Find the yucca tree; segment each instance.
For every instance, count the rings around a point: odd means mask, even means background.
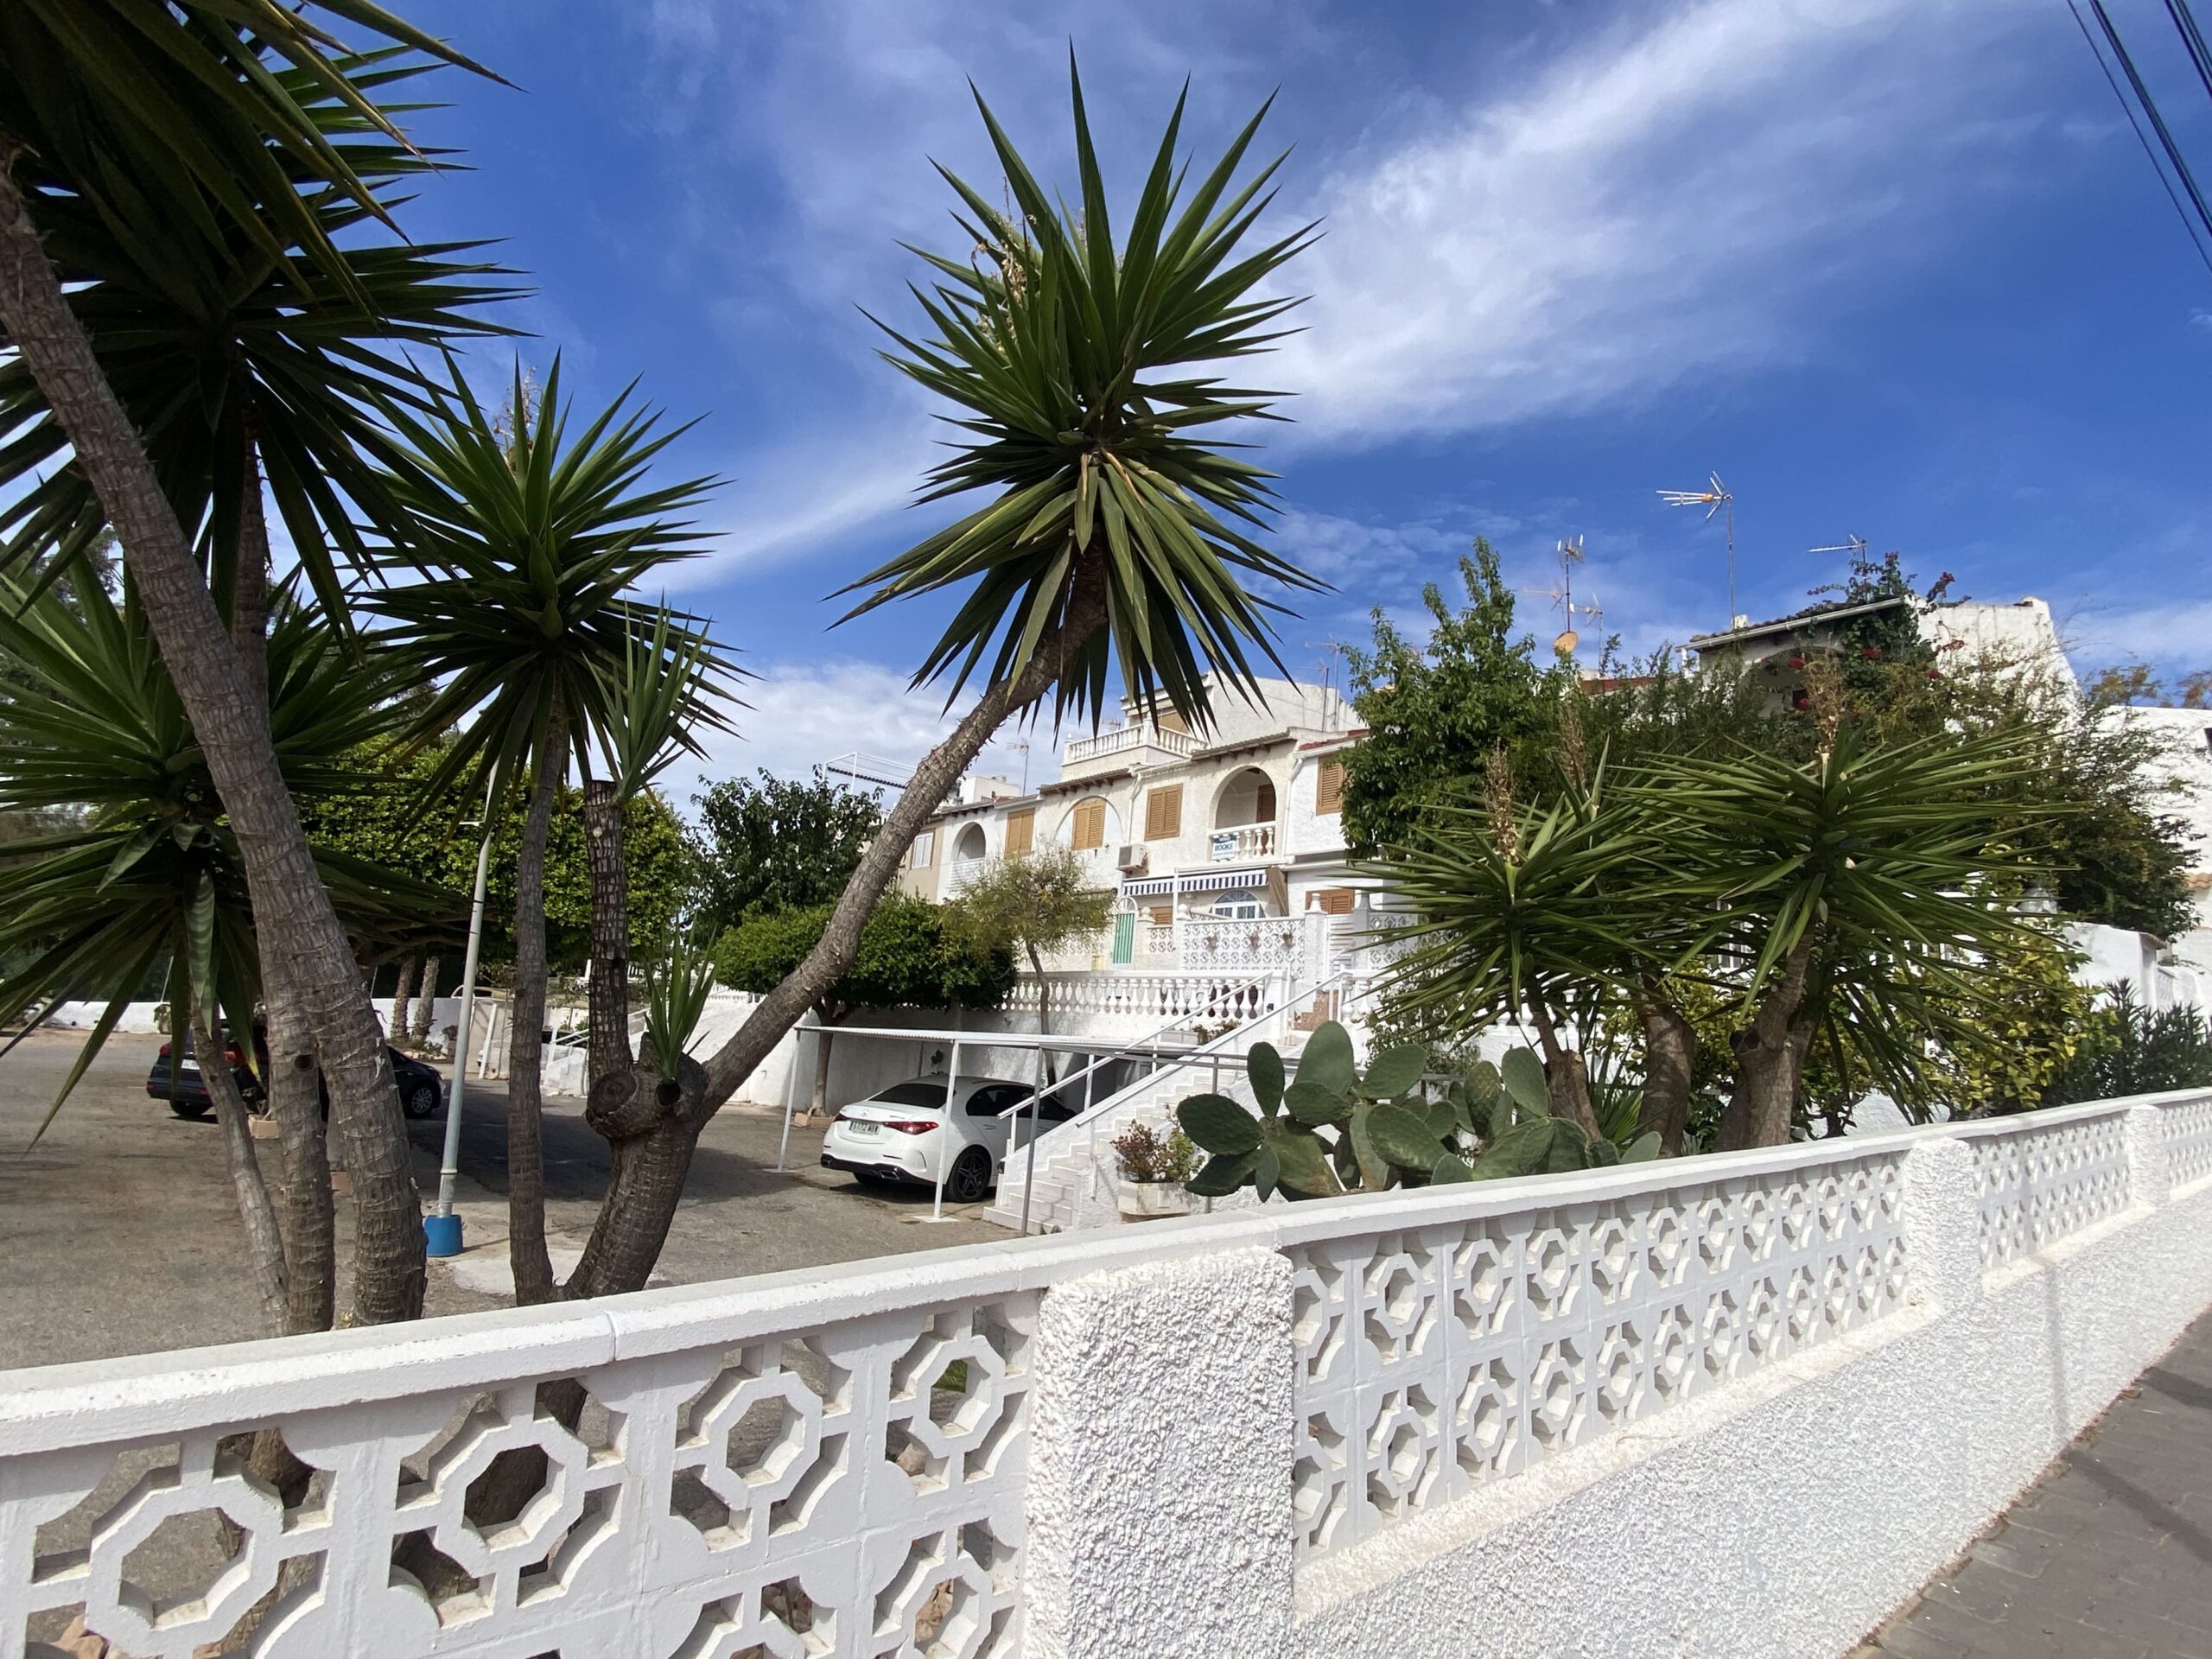
[[[1649,980],[1681,965],[1698,944],[1682,924],[1696,906],[1697,891],[1671,869],[1658,814],[1608,779],[1602,764],[1586,783],[1569,781],[1532,799],[1521,799],[1502,752],[1485,768],[1480,798],[1438,807],[1415,844],[1368,868],[1420,918],[1402,931],[1416,946],[1398,965],[1386,992],[1399,1007],[1471,1032],[1502,1019],[1526,1023],[1535,1033],[1556,1116],[1570,1117],[1594,1138],[1599,1134],[1581,1041],[1605,996],[1637,997]]]
[[[50,1122],[148,976],[165,968],[175,1031],[191,1030],[222,1120],[229,1166],[272,1329],[316,1329],[329,1324],[334,1278],[327,1179],[316,1193],[287,1192],[287,1226],[280,1229],[219,1054],[225,1029],[245,1048],[263,987],[244,861],[203,755],[126,577],[121,601],[84,575],[31,598],[22,584],[0,577],[0,810],[74,810],[72,825],[15,845],[0,874],[0,957],[19,964],[0,979],[0,1021],[36,1016],[61,998],[106,1003],[48,1114]],[[388,729],[391,674],[373,657],[364,664],[311,609],[280,602],[269,646],[272,736],[288,785],[303,798],[341,796],[361,784],[346,762],[351,750]],[[459,895],[359,861],[325,854],[318,868],[347,927],[365,949],[434,941],[458,926]]]
[[[661,428],[657,412],[632,404],[630,390],[573,434],[557,359],[537,397],[517,365],[505,415],[487,410],[459,374],[432,394],[427,415],[393,403],[386,412],[401,442],[384,486],[404,509],[404,536],[385,554],[392,584],[367,597],[437,689],[421,705],[415,730],[423,741],[458,732],[429,789],[486,779],[496,796],[526,779],[531,799],[516,870],[516,985],[507,1076],[510,1248],[518,1300],[543,1301],[555,1291],[543,1236],[540,1064],[547,976],[543,875],[555,798],[574,758],[588,779],[592,750],[606,748],[626,710],[624,690],[640,649],[691,665],[679,699],[702,718],[716,718],[699,680],[721,672],[721,658],[693,621],[630,596],[640,581],[693,551],[703,535],[682,517],[703,501],[714,479],[649,484],[652,461],[688,427]]]
[[[1967,738],[1946,733],[1904,742],[1885,742],[1865,722],[1826,714],[1816,752],[1808,761],[1750,751],[1735,757],[1676,757],[1638,791],[1671,817],[1673,855],[1700,873],[1722,907],[1723,946],[1748,964],[1740,982],[1741,1022],[1730,1038],[1737,1070],[1715,1149],[1784,1144],[1789,1138],[1808,1047],[1823,1019],[1842,1020],[1878,1072],[1908,1066],[1921,1046],[1970,1020],[1993,958],[2021,945],[2028,931],[2012,901],[2032,871],[2005,838],[2021,823],[2018,786],[2027,778],[2028,752],[2016,733]]]
[[[423,1286],[422,1241],[407,1142],[378,1025],[283,785],[252,651],[240,657],[198,555],[199,525],[185,523],[70,297],[69,287],[109,273],[72,267],[66,237],[45,245],[46,219],[84,204],[140,269],[156,269],[182,221],[209,245],[227,245],[234,230],[368,302],[332,238],[327,211],[334,199],[384,213],[304,92],[303,80],[347,104],[364,128],[394,143],[402,137],[338,66],[353,55],[302,10],[272,0],[20,0],[0,13],[0,322],[117,537],[238,839],[261,938],[288,1005],[314,1034],[314,1055],[327,1079],[356,1196],[354,1317],[366,1323],[419,1313]],[[456,62],[456,54],[363,0],[331,0],[323,11],[376,35]],[[243,527],[260,495],[241,468],[237,496]],[[296,73],[271,73],[270,54]]]
[[[1274,296],[1269,279],[1310,240],[1312,226],[1255,243],[1281,156],[1238,178],[1267,111],[1262,108],[1193,186],[1179,144],[1185,100],[1179,98],[1125,228],[1117,233],[1073,62],[1070,65],[1077,194],[1066,205],[1041,184],[978,96],[1013,211],[940,168],[959,200],[960,257],[920,252],[936,279],[913,294],[931,333],[892,330],[887,361],[953,406],[954,453],[928,476],[924,499],[988,497],[963,518],[861,578],[862,612],[918,593],[962,591],[961,606],[914,678],[981,693],[950,737],[924,760],[852,876],[817,948],[707,1065],[711,1103],[728,1099],[801,1013],[835,985],[854,957],[863,924],[925,818],[1001,723],[1049,705],[1055,718],[1098,717],[1115,671],[1128,694],[1166,701],[1200,731],[1213,719],[1207,675],[1235,693],[1249,691],[1257,658],[1281,669],[1268,621],[1277,590],[1320,586],[1258,540],[1273,502],[1268,474],[1223,434],[1233,423],[1272,417],[1275,394],[1235,386],[1206,368],[1265,351],[1295,301]]]

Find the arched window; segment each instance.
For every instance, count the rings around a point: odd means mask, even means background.
[[[1275,785],[1266,772],[1255,767],[1246,767],[1231,775],[1222,787],[1217,798],[1213,827],[1217,830],[1274,823],[1276,814]]]
[[[1215,899],[1211,907],[1213,916],[1227,919],[1258,919],[1264,914],[1259,893],[1250,889],[1233,889],[1220,893]]]
[[[970,823],[958,832],[954,843],[954,856],[959,860],[980,860],[987,855],[987,841],[982,825]]]

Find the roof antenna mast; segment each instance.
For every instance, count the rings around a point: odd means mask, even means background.
[[[1715,473],[1709,474],[1708,487],[1700,491],[1658,490],[1662,504],[1671,506],[1705,506],[1707,523],[1716,512],[1725,514],[1727,559],[1729,629],[1739,626],[1736,588],[1736,572],[1733,541],[1732,495]]]

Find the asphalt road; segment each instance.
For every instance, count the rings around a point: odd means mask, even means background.
[[[36,1147],[22,1150],[78,1053],[81,1033],[35,1032],[0,1061],[0,1369],[242,1340],[263,1335],[216,1126],[177,1119],[143,1088],[157,1038],[113,1038]],[[658,1272],[666,1282],[686,1284],[1007,1237],[970,1209],[929,1224],[930,1194],[868,1193],[817,1165],[821,1131],[793,1128],[789,1174],[774,1171],[780,1122],[776,1111],[733,1105],[716,1116],[703,1135]],[[472,1084],[463,1124],[459,1203],[468,1249],[451,1263],[433,1263],[429,1311],[442,1314],[501,1305],[505,1236],[504,1090]],[[588,1237],[607,1168],[607,1146],[582,1120],[581,1098],[551,1097],[544,1115],[548,1227],[557,1264]],[[427,1199],[435,1192],[441,1122],[413,1122],[417,1181]],[[348,1252],[349,1203],[339,1201],[341,1262]],[[273,1185],[275,1143],[260,1142]]]

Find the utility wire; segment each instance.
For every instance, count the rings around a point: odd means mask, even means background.
[[[2180,34],[2209,95],[2212,95],[2212,49],[2195,20],[2188,0],[2165,0],[2166,7]]]
[[[2199,233],[2199,224],[2212,236],[2212,215],[2124,47],[2101,0],[2088,0],[2109,43],[2137,93],[2196,209],[2196,218],[2183,204],[2138,115],[2136,105],[2121,88],[2081,11],[2078,0],[2067,0],[2069,9],[2175,209],[2193,246],[2209,270],[2212,271],[2212,251]]]

